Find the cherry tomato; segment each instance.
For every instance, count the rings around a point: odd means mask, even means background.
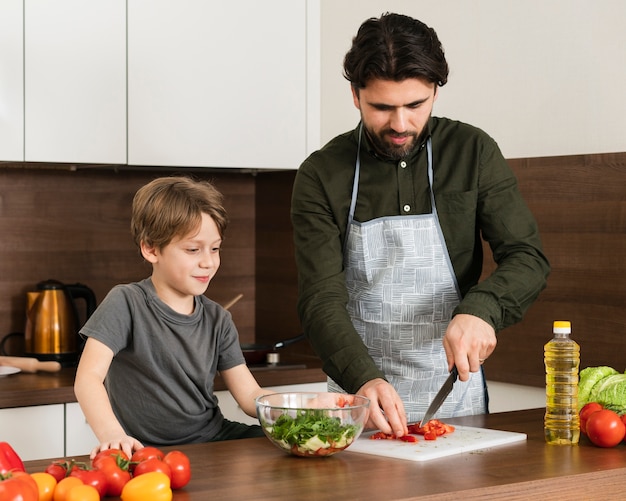
[[[596,402],[589,402],[582,407],[579,413],[580,423],[580,431],[584,434],[586,434],[586,427],[587,421],[590,415],[598,411],[603,409],[602,405]]]
[[[53,496],[57,481],[55,477],[49,473],[43,472],[38,472],[30,474],[32,479],[36,482],[38,489],[39,496],[37,501],[53,501]]]
[[[50,474],[56,478],[57,482],[68,476],[71,471],[78,468],[74,461],[56,461],[49,465],[45,470],[45,472]]]
[[[130,470],[133,474],[137,465],[142,462],[151,459],[155,458],[161,461],[166,453],[155,447],[147,446],[134,452],[134,453],[130,459]]]
[[[0,474],[0,500],[38,501],[38,487],[36,481],[28,474],[22,471],[13,471]]]
[[[90,485],[81,485],[72,488],[66,493],[65,501],[100,501],[101,497],[97,489]]]
[[[138,476],[149,472],[156,471],[162,472],[171,478],[171,470],[170,466],[160,459],[154,457],[143,461],[136,465],[132,476]]]
[[[171,451],[164,456],[163,461],[171,468],[171,489],[179,489],[185,486],[190,481],[191,475],[191,470],[189,458],[181,451]]]
[[[603,409],[593,413],[588,417],[586,427],[587,436],[594,445],[601,447],[613,447],[618,444],[624,439],[626,431],[626,426],[618,414],[613,411],[607,409]]]
[[[54,493],[53,497],[53,501],[67,501],[67,496],[71,489],[83,485],[82,481],[75,477],[66,477],[57,483]]]
[[[104,497],[106,494],[108,485],[106,476],[103,472],[97,469],[85,469],[77,468],[70,473],[70,476],[78,478],[86,485],[90,485],[96,489],[100,497]]]
[[[130,479],[131,475],[128,469],[129,461],[120,455],[103,455],[99,457],[97,455],[92,462],[94,468],[104,473],[107,485],[106,496],[119,496],[124,486]]]

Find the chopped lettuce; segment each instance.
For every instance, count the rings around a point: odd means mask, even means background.
[[[597,384],[606,377],[619,374],[617,370],[607,366],[600,366],[596,367],[588,367],[580,371],[579,377],[578,396],[578,405],[579,409],[589,402],[595,401],[592,396],[592,391]]]

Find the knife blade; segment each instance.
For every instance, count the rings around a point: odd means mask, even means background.
[[[420,424],[422,426],[432,419],[452,390],[455,383],[458,377],[458,372],[456,366],[453,367],[448,377],[430,404]]]

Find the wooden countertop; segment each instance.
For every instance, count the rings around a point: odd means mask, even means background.
[[[76,402],[73,387],[75,375],[75,368],[63,368],[60,372],[56,373],[39,372],[34,374],[24,372],[7,376],[0,377],[0,408],[22,407],[29,406]],[[263,387],[326,381],[326,377],[321,368],[320,360],[311,356],[294,356],[282,359],[282,364],[298,367],[297,368],[265,369],[257,371],[253,369],[253,373],[259,383]],[[215,381],[215,392],[226,389],[219,375]]]
[[[452,499],[465,501],[491,499],[523,500],[536,498],[545,499],[621,499],[626,491],[626,445],[605,449],[594,447],[585,439],[576,447],[547,446],[543,438],[543,408],[446,420],[451,423],[521,432],[528,434],[528,441],[424,462],[416,462],[345,452],[327,458],[299,458],[290,456],[276,448],[265,438],[179,446],[190,458],[193,478],[185,488],[174,493],[174,501],[203,501],[207,499],[333,499]],[[25,463],[29,472],[42,471],[52,460],[39,460]]]

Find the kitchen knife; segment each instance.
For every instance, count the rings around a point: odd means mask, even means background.
[[[436,395],[425,413],[420,425],[423,426],[432,419],[452,390],[455,383],[458,377],[458,372],[456,366],[453,367],[448,377]]]

